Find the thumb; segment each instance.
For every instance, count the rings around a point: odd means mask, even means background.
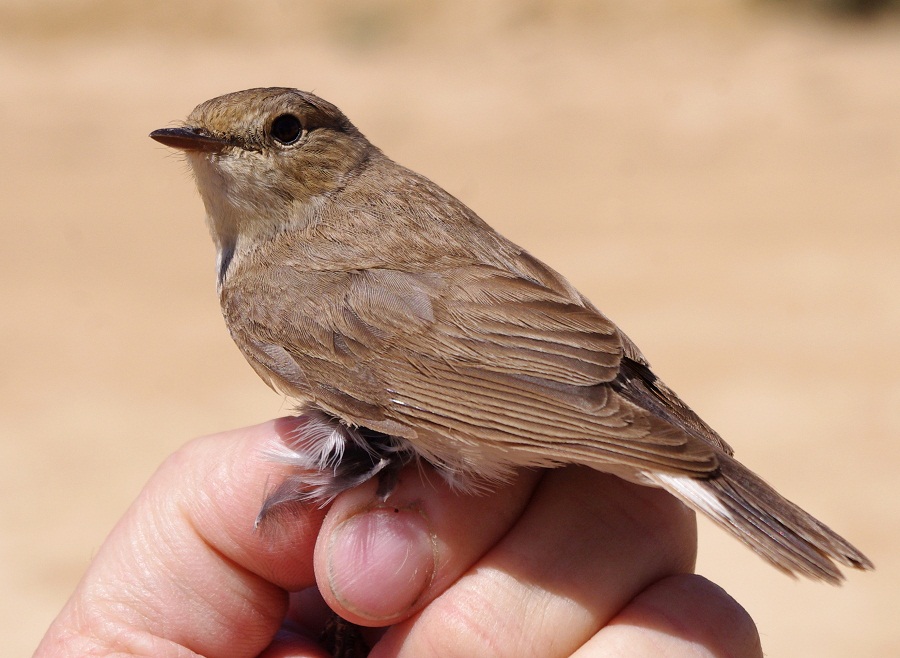
[[[399,483],[385,503],[376,497],[377,482],[372,481],[342,494],[329,510],[316,543],[314,562],[317,582],[326,601],[339,615],[354,623],[371,626],[386,626],[410,617],[449,587],[503,536],[521,514],[540,475],[533,472],[522,473],[514,483],[487,494],[465,494],[452,490],[433,470],[412,464],[402,472]]]

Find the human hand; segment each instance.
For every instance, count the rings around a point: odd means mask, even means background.
[[[373,656],[689,656],[762,656],[757,631],[747,613],[716,585],[690,573],[697,552],[693,515],[668,494],[583,468],[522,472],[515,482],[480,496],[456,494],[426,470],[408,467],[386,504],[376,500],[374,481],[345,493],[326,509],[306,507],[285,512],[255,532],[252,527],[265,493],[287,473],[286,468],[265,458],[263,454],[292,429],[294,420],[286,418],[193,441],[168,458],[104,542],[76,590],[45,636],[35,656],[136,655],[171,656],[327,656],[315,641],[326,615],[312,588],[317,584],[325,601],[346,620],[387,630],[372,630]]]

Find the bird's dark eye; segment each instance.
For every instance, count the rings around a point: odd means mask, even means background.
[[[302,126],[300,121],[296,116],[289,114],[284,114],[275,118],[271,125],[270,132],[274,140],[283,145],[289,145],[295,143],[300,137],[302,133]]]

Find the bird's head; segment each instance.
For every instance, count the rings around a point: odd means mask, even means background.
[[[309,222],[315,207],[324,197],[345,185],[376,150],[336,106],[312,94],[290,88],[256,88],[224,95],[205,102],[196,107],[180,127],[158,129],[149,135],[162,144],[183,151],[192,169],[207,212],[211,233],[219,249],[233,250],[242,242],[250,244],[288,228],[302,226]]]

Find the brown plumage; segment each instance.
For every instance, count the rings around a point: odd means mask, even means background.
[[[654,375],[637,347],[559,274],[492,230],[475,213],[431,181],[391,161],[367,140],[335,106],[307,92],[277,88],[246,90],[207,101],[193,111],[182,128],[156,130],[151,137],[185,152],[193,168],[217,248],[220,303],[231,335],[252,366],[270,386],[301,402],[307,420],[284,458],[304,471],[274,492],[262,514],[288,500],[326,499],[377,474],[380,493],[388,496],[399,466],[424,458],[456,486],[473,489],[503,480],[517,468],[581,463],[644,484],[662,487],[718,523],[783,571],[837,583],[843,577],[834,562],[861,569],[873,568],[868,559],[834,532],[785,499],[732,457],[733,450]]]

